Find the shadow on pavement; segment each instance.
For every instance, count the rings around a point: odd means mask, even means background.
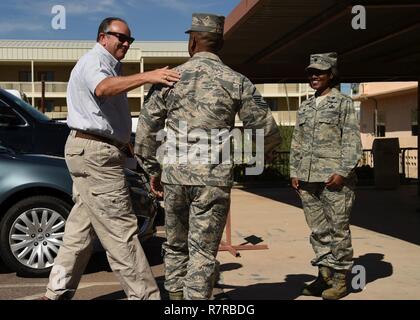
[[[220,272],[230,271],[234,270],[239,269],[242,267],[242,264],[238,263],[226,263],[221,265],[220,266]]]
[[[152,237],[152,238],[142,243],[142,246],[151,267],[152,266],[159,265],[163,263],[163,259],[161,255],[161,247],[166,238],[158,237]],[[108,272],[112,272],[107,259],[105,252],[98,252],[93,254],[85,270],[84,274],[88,274],[93,273],[104,271]]]
[[[354,225],[406,241],[420,246],[420,213],[416,211],[420,203],[420,199],[417,194],[417,186],[401,186],[398,190],[391,190],[361,189],[356,191],[356,198],[350,222]]]
[[[300,208],[302,208],[301,201],[299,197],[296,193],[291,187],[275,188],[261,188],[249,187],[245,187],[240,189],[242,190],[262,197],[268,198],[272,200],[280,202]]]
[[[143,249],[150,265],[151,266],[159,265],[163,263],[163,258],[161,254],[162,245],[166,238],[156,236],[142,243]],[[91,266],[90,270],[86,269],[85,273],[92,273],[102,271],[107,271],[112,272],[107,261],[105,253],[97,253],[102,255],[102,257],[92,257],[89,263]],[[126,299],[125,293],[122,289],[118,291],[114,292],[94,298],[93,300],[117,300]],[[168,299],[166,291],[164,288],[164,276],[160,276],[155,278],[160,291],[162,299],[166,300]]]
[[[358,187],[356,190],[356,200],[352,212],[350,221],[352,225],[367,229],[406,241],[415,244],[420,245],[420,212],[420,198],[417,194],[417,185],[404,185],[395,190],[379,190],[372,187]],[[300,208],[301,208],[301,202],[297,194],[290,188],[244,188],[241,190],[260,196]]]
[[[284,282],[278,283],[261,283],[239,287],[240,286],[219,285],[223,290],[232,289],[222,295],[229,297],[227,299],[234,300],[295,300],[300,294],[300,292],[304,283],[315,279],[315,276],[304,274],[296,274],[292,275],[287,275]],[[217,296],[216,299],[222,298],[221,296]]]
[[[314,280],[316,276],[305,274],[288,274],[283,282],[277,283],[259,283],[247,286],[232,286],[228,284],[222,284],[220,283],[215,286],[214,295],[214,300],[293,300],[299,297],[303,285]],[[393,273],[393,268],[390,262],[383,261],[384,255],[380,253],[369,253],[355,258],[354,263],[355,266],[363,266],[366,271],[366,276],[365,283],[366,285],[377,280],[391,276]],[[108,300],[123,299],[127,298],[122,290],[95,298],[94,300]],[[223,272],[239,269],[243,266],[238,263],[227,263],[220,266],[220,271]],[[351,293],[356,294],[362,291],[362,289],[353,288],[352,283],[352,279],[359,283],[356,278],[358,274],[349,274],[348,280],[349,280],[348,286]],[[161,294],[162,300],[167,300],[168,296],[166,291],[163,286],[164,276],[156,278]]]
[[[122,300],[127,298],[126,294],[125,293],[123,290],[121,290],[112,293],[100,296],[92,299],[93,300]]]
[[[141,244],[142,245],[145,253],[151,267],[152,266],[159,265],[163,263],[162,248],[162,244],[167,240],[163,237],[160,237],[156,236]]]
[[[379,279],[390,277],[393,273],[393,267],[391,263],[383,261],[384,255],[380,253],[368,253],[354,259],[354,267],[355,272],[349,280],[348,287],[353,289],[350,291],[353,293],[361,292],[364,288],[356,289],[358,288],[353,288],[351,278],[353,278],[356,285],[360,284],[357,277],[360,272],[356,272],[357,270],[355,267],[359,265],[364,267],[366,271],[366,285]]]
[[[224,290],[231,290],[215,296],[216,299],[243,300],[253,299],[258,300],[293,300],[299,297],[302,288],[304,284],[312,281],[316,278],[315,275],[301,274],[288,274],[284,282],[278,283],[260,283],[247,286],[231,286],[227,284],[219,284],[218,287]],[[380,253],[369,253],[354,259],[354,266],[360,265],[364,267],[366,271],[366,276],[365,283],[366,285],[377,280],[391,276],[393,273],[393,268],[390,262],[383,261],[384,255]],[[352,288],[352,278],[355,282],[361,284],[356,280],[357,273],[353,274],[349,274],[348,281],[349,279],[348,287],[351,293],[357,293],[362,291],[362,289]]]
[[[309,281],[315,278],[315,277],[309,275],[305,275],[288,275],[283,283],[260,283],[248,286],[234,286],[227,284],[219,283],[214,287],[223,291],[219,293],[214,292],[214,296],[215,300],[276,300],[280,299],[289,300],[295,299],[299,295],[302,285],[305,281]],[[241,268],[243,264],[235,263],[227,263],[220,266],[220,272],[236,270]],[[223,279],[223,273],[221,277]]]
[[[12,273],[12,271],[6,267],[6,266],[3,262],[1,258],[0,259],[0,274],[5,274]]]
[[[112,293],[96,297],[92,300],[118,300],[126,298],[125,292],[121,290]],[[169,300],[168,292],[164,289],[164,280],[165,280],[164,276],[160,276],[155,278],[160,291],[162,300]],[[213,294],[216,300],[224,300],[229,298],[222,292],[223,286],[219,284],[216,284],[214,290]],[[227,263],[220,266],[220,272],[236,270],[242,267],[242,265],[238,263]]]
[[[166,238],[158,237],[156,236],[142,243],[143,248],[149,262],[151,266],[159,265],[163,263],[163,259],[161,255],[161,247]],[[85,269],[84,274],[90,274],[100,272],[112,272],[107,259],[106,255],[104,251],[101,251],[93,253],[86,268]],[[8,269],[0,259],[0,274],[15,273]],[[37,276],[33,275],[29,277],[19,274],[16,275],[23,278],[48,278],[49,275],[43,275]]]
[[[91,300],[122,300],[128,298],[123,290],[118,290],[120,291],[113,292],[105,295],[99,296]],[[164,276],[160,276],[155,278],[161,294],[161,299],[164,300],[168,300],[169,298],[168,294],[164,288]]]

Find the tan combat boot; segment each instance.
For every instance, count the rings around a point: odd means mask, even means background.
[[[347,270],[334,270],[333,281],[332,287],[329,289],[325,290],[322,294],[322,298],[328,300],[336,300],[340,299],[345,296],[349,293],[347,289],[346,278]]]
[[[331,288],[332,284],[332,272],[330,268],[325,266],[319,266],[319,270],[318,277],[314,281],[309,284],[304,286],[301,293],[302,295],[311,296],[321,296],[324,290]]]
[[[169,292],[169,300],[184,300],[183,293],[183,291],[178,291],[174,292]]]

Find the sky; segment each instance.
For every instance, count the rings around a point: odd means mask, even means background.
[[[129,24],[133,37],[141,41],[186,41],[189,37],[184,33],[191,24],[191,16],[193,12],[207,12],[226,16],[239,4],[240,0],[72,0],[68,1],[46,0],[1,0],[0,5],[0,11],[2,15],[0,22],[0,39],[51,40],[95,40],[98,26],[103,18],[110,16],[116,16],[125,19]],[[56,6],[63,6],[65,11],[65,19],[59,19],[63,14],[63,9]],[[56,29],[63,26],[65,20],[65,29]],[[57,7],[60,11],[52,12]]]

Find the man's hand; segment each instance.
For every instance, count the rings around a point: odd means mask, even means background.
[[[293,177],[291,179],[291,184],[292,188],[296,190],[299,194],[300,193],[299,188],[300,188],[299,184],[299,180],[297,178]]]
[[[130,91],[140,86],[148,83],[155,84],[162,84],[166,85],[171,86],[176,82],[180,80],[180,74],[174,70],[170,70],[167,65],[167,67],[146,72],[141,73],[137,73],[129,76],[122,76],[108,77],[101,81],[97,86],[94,93],[97,97],[110,96],[114,96],[126,92]]]
[[[344,177],[338,174],[333,174],[326,182],[326,187],[330,190],[341,190],[343,186],[344,182]]]
[[[146,75],[146,80],[148,83],[155,84],[166,84],[164,85],[172,86],[174,83],[179,81],[181,76],[177,71],[171,70],[167,65],[166,67],[143,73]]]
[[[161,177],[159,176],[151,176],[150,179],[151,190],[154,195],[158,198],[162,198],[163,196],[163,188],[161,184]]]

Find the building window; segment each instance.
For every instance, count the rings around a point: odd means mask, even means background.
[[[385,113],[380,111],[378,113],[376,129],[376,136],[379,137],[385,137],[386,131]]]
[[[385,137],[386,129],[385,125],[379,124],[377,126],[377,137]]]
[[[297,111],[299,107],[299,98],[297,97],[279,97],[278,100],[278,111]]]
[[[19,82],[30,82],[32,81],[31,72],[29,71],[19,71]]]
[[[417,110],[413,109],[411,113],[411,126],[412,136],[418,136],[418,124],[417,120],[418,120]]]
[[[46,112],[51,112],[55,111],[54,109],[55,105],[54,100],[49,100],[45,99],[44,102],[45,113]],[[41,112],[41,99],[39,99],[36,104],[39,111],[40,110]]]
[[[414,125],[412,125],[412,136],[418,136],[418,125],[416,124]]]
[[[279,109],[279,107],[278,98],[274,98],[266,97],[268,98],[264,98],[264,99],[268,105],[271,110],[274,111],[278,111]]]
[[[358,123],[360,124],[361,114],[361,102],[359,101],[354,101],[354,106],[356,118]]]
[[[12,126],[10,127],[25,125],[25,123],[23,119],[15,113],[15,111],[1,101],[0,102],[0,125]]]
[[[37,81],[43,81],[41,80],[52,82],[50,81],[54,81],[54,72],[50,71],[41,71],[37,73]]]
[[[358,95],[359,93],[360,84],[358,83],[352,83],[351,86],[351,95]]]

